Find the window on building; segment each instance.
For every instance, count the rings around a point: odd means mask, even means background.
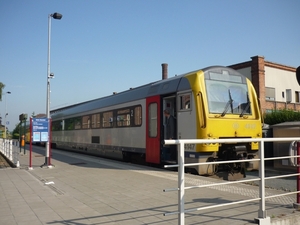
[[[265,89],[265,96],[266,100],[273,101],[275,101],[275,88],[267,87]]]
[[[295,101],[296,103],[300,103],[300,92],[299,91],[295,91]]]

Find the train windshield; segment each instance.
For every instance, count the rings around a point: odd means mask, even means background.
[[[207,96],[208,98],[208,102],[209,112],[215,114],[219,114],[223,117],[227,114],[236,114],[241,116],[251,114],[250,100],[249,99],[247,83],[244,77],[236,75],[226,74],[220,74],[212,72],[205,78]]]

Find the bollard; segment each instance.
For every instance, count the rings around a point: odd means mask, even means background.
[[[22,135],[21,144],[21,145],[23,148],[25,144],[24,135]]]
[[[22,135],[21,139],[21,143],[20,147],[21,145],[20,150],[20,154],[21,152],[22,146],[24,149],[24,156],[25,154],[25,135]]]

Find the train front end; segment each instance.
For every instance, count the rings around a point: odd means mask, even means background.
[[[196,135],[197,139],[215,139],[252,138],[254,142],[244,143],[214,143],[200,144],[195,146],[195,151],[199,162],[236,160],[258,158],[258,144],[254,139],[262,137],[261,115],[255,90],[250,80],[235,70],[225,67],[211,67],[202,70],[190,76],[189,81],[194,84],[192,88],[194,95],[196,110]],[[206,165],[197,166],[196,169],[199,174],[212,174],[221,170],[226,171],[230,174],[241,174],[244,176],[246,170],[254,170],[258,169],[258,162],[249,162],[245,163],[232,163],[206,166]],[[187,160],[191,162],[196,160]]]

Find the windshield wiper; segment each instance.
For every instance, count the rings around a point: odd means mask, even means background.
[[[243,117],[245,112],[249,109],[251,101],[250,103],[248,93],[247,94],[247,103],[245,107],[242,111],[239,117]]]
[[[228,89],[229,99],[226,105],[222,114],[221,113],[221,117],[224,117],[228,110],[229,106],[231,107],[231,111],[233,114],[233,107],[232,102],[233,104],[233,98],[232,100],[230,89]]]

